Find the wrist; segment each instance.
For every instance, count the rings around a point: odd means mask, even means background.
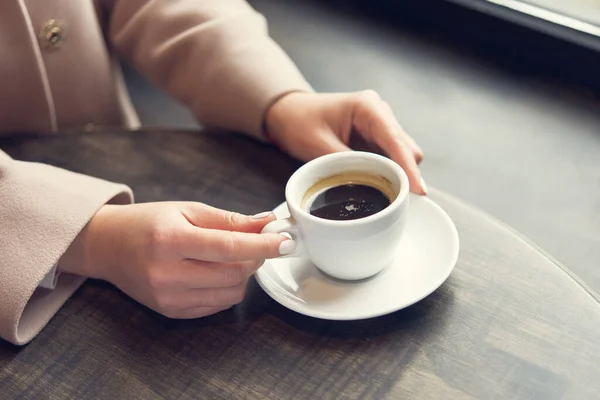
[[[300,91],[292,91],[284,94],[275,100],[267,110],[265,114],[264,123],[264,130],[267,140],[276,146],[281,148],[284,147],[285,137],[285,129],[287,117],[293,104],[297,98],[309,95],[309,93]]]
[[[114,209],[122,206],[110,205],[104,205],[97,212],[76,237],[59,261],[58,268],[58,272],[64,272],[96,279],[101,279],[106,280],[111,267],[117,264],[116,258],[117,254],[115,250],[114,244],[117,240],[111,227],[113,225],[114,215],[117,210]]]

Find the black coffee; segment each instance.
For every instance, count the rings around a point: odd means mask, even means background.
[[[359,184],[342,184],[325,190],[316,196],[309,209],[310,214],[322,218],[332,220],[352,220],[366,217],[378,213],[390,205],[390,199],[381,191],[371,186]]]

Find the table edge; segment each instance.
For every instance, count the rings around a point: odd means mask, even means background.
[[[493,224],[510,232],[518,239],[526,245],[537,251],[552,263],[586,293],[600,306],[600,294],[599,294],[566,266],[526,236],[498,218],[493,216],[480,208],[464,201],[448,193],[435,188],[430,188],[430,193],[434,193],[435,196],[444,197],[460,206],[476,212]]]

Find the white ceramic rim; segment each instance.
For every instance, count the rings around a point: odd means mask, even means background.
[[[288,181],[285,191],[286,202],[293,215],[301,215],[305,218],[321,225],[328,226],[358,226],[370,223],[375,220],[384,219],[394,212],[407,200],[409,193],[409,180],[407,174],[397,163],[386,157],[374,153],[355,151],[346,151],[322,156],[307,163],[302,166],[294,172]],[[362,218],[351,220],[345,220],[341,221],[324,219],[312,215],[302,208],[300,204],[296,204],[293,200],[290,192],[302,175],[312,170],[318,170],[323,164],[333,162],[340,159],[347,159],[353,157],[372,160],[385,165],[395,172],[400,181],[400,191],[392,203],[387,207],[378,213]]]

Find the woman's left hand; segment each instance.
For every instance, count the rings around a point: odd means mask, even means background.
[[[268,111],[266,117],[266,129],[272,141],[290,155],[303,161],[307,161],[326,154],[349,150],[351,135],[356,133],[368,144],[375,147],[400,165],[409,177],[411,191],[418,194],[426,194],[427,189],[418,166],[423,157],[423,152],[411,137],[405,132],[396,119],[390,106],[374,91],[369,90],[353,93],[325,94],[296,92],[286,95],[277,101]]]

